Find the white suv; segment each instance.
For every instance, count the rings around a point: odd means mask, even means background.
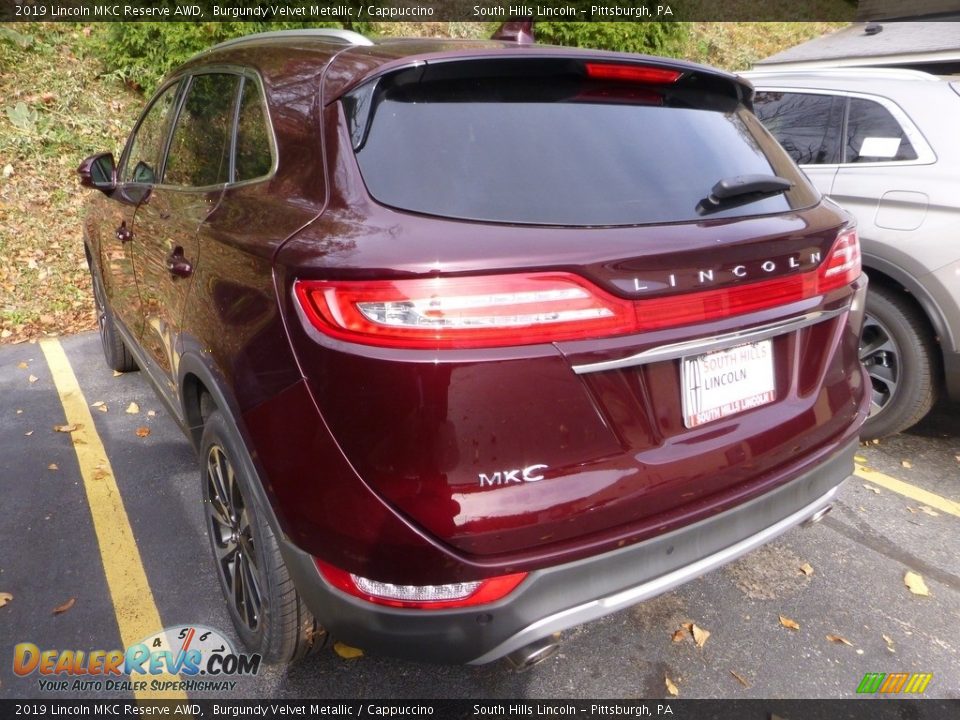
[[[918,422],[930,409],[944,386],[951,400],[960,400],[960,132],[960,82],[916,71],[893,69],[823,69],[788,71],[759,71],[743,73],[756,87],[755,113],[822,192],[857,216],[864,266],[870,277],[866,319],[861,338],[861,357],[873,381],[873,406],[861,437],[874,438],[898,432]]]

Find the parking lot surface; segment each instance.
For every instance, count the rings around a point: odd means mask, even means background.
[[[669,681],[681,698],[852,698],[866,673],[932,673],[924,697],[960,698],[960,408],[945,404],[910,432],[861,448],[858,474],[847,482],[831,515],[812,528],[793,530],[770,545],[659,598],[566,633],[561,652],[527,673],[514,673],[504,661],[481,667],[440,667],[366,655],[347,659],[329,648],[291,667],[264,666],[255,676],[238,677],[233,691],[188,693],[191,697],[258,698],[667,698]],[[86,334],[0,348],[0,698],[52,697],[35,672],[22,678],[13,672],[14,645],[29,642],[40,648],[107,650],[124,647],[166,627],[200,625],[220,630],[237,644],[214,574],[203,523],[199,469],[194,452],[139,373],[113,375],[103,363],[97,334]],[[709,633],[698,645],[685,622]],[[55,697],[96,697],[96,692],[65,691]],[[133,691],[102,692],[110,697],[133,697]]]

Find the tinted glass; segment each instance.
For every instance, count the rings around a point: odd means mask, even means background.
[[[244,83],[237,129],[235,169],[235,180],[240,181],[258,178],[268,174],[272,165],[272,159],[269,133],[258,87],[255,81],[246,78]]]
[[[160,94],[154,101],[140,123],[130,144],[125,164],[120,174],[120,181],[152,184],[156,181],[169,128],[171,110],[177,95],[178,83],[174,83]]]
[[[816,198],[795,167],[749,112],[728,97],[715,102],[728,110],[696,109],[702,99],[689,94],[667,98],[645,88],[584,87],[540,77],[531,79],[475,78],[437,82],[398,82],[372,93],[368,87],[354,93],[344,104],[361,172],[371,196],[386,205],[434,215],[501,222],[590,226],[642,224],[700,219],[696,208],[718,180],[744,174],[780,174],[796,183],[791,192],[713,213],[712,218],[784,212],[799,203],[811,204]]]
[[[763,91],[756,93],[754,104],[756,114],[784,148],[798,164],[830,164],[839,162],[843,99],[828,95]]]
[[[193,78],[174,130],[164,174],[164,184],[199,187],[229,182],[229,163],[234,111],[240,76],[224,74],[204,74]]]
[[[851,98],[847,123],[845,162],[849,163],[912,160],[918,158],[915,151],[899,123],[887,109],[876,102],[859,98]]]

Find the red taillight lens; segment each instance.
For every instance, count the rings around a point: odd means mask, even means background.
[[[322,562],[315,559],[316,565],[323,577],[334,586],[348,594],[376,604],[394,607],[427,610],[478,606],[497,601],[510,593],[527,577],[527,573],[518,573],[469,582],[437,585],[400,585],[376,581],[361,577]]]
[[[819,280],[818,289],[821,293],[850,284],[861,275],[861,258],[860,247],[856,229],[852,228],[841,233],[835,242],[826,260],[817,271]]]
[[[417,348],[466,348],[532,344],[630,332],[634,318],[632,303],[605,293],[579,277],[565,273],[535,273],[418,280],[352,282],[326,281],[297,281],[296,292],[302,306],[313,324],[331,336],[348,341],[392,347]]]
[[[861,275],[860,254],[856,231],[850,228],[839,235],[828,255],[816,270],[740,285],[634,301],[617,298],[576,275],[556,272],[386,281],[296,281],[295,293],[310,322],[325,334],[344,341],[386,347],[421,349],[444,349],[516,346],[622,335],[720,319],[798,301],[849,285]]]
[[[674,83],[683,75],[681,71],[663,68],[640,65],[617,64],[611,63],[586,63],[585,68],[589,78],[595,79],[646,84],[669,84]]]

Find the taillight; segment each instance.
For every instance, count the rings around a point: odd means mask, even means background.
[[[861,259],[860,248],[856,229],[852,228],[841,233],[831,249],[826,261],[818,268],[819,284],[819,292],[824,292],[850,284],[861,275]]]
[[[517,573],[476,581],[435,585],[400,585],[370,580],[316,560],[316,566],[324,578],[334,586],[352,596],[377,604],[394,607],[426,610],[471,607],[495,602],[512,592],[526,577],[528,573]]]
[[[294,290],[305,315],[317,329],[339,340],[376,346],[417,349],[441,349],[515,346],[623,335],[720,319],[792,303],[849,285],[861,275],[860,249],[855,228],[842,231],[826,257],[816,270],[739,285],[632,301],[616,297],[571,273],[554,272],[401,280],[351,281],[296,281]]]
[[[618,334],[630,332],[634,319],[632,303],[608,294],[579,277],[564,272],[384,281],[297,281],[296,292],[301,305],[314,325],[331,336],[348,341],[392,347],[413,348],[469,348],[532,344]]]
[[[604,80],[648,84],[669,84],[674,83],[683,75],[681,71],[651,66],[609,63],[586,63],[585,67],[588,78]]]

